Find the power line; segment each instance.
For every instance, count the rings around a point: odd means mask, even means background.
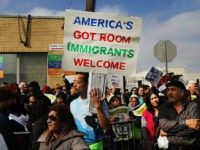
[[[72,1],[73,0],[68,0],[67,9],[70,9]]]

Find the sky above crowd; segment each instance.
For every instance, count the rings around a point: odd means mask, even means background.
[[[173,61],[167,64],[170,67],[185,67],[187,72],[200,72],[199,57],[200,59],[200,0],[96,0],[96,12],[100,12],[124,15],[127,16],[135,16],[143,18],[143,22],[141,35],[140,48],[138,58],[137,72],[145,70],[149,70],[152,66],[157,67],[165,67],[165,63],[161,62],[154,57],[154,46],[158,41],[163,40],[169,40],[173,42],[177,47],[177,55]],[[0,15],[27,15],[29,14],[33,16],[65,16],[65,9],[81,10],[85,11],[85,6],[86,0],[0,0]]]

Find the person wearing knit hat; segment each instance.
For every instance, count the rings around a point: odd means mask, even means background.
[[[129,104],[128,105],[129,111],[133,111],[137,109],[140,105],[139,99],[137,95],[133,94],[132,94],[129,100]]]
[[[176,80],[170,82],[166,85],[167,89],[169,86],[174,86],[179,88],[185,91],[186,89],[185,85],[180,81]]]
[[[198,104],[194,101],[188,102],[185,97],[185,93],[186,89],[185,85],[181,82],[177,80],[173,80],[166,85],[167,89],[167,92],[168,102],[167,102],[159,107],[159,114],[158,114],[160,130],[160,136],[165,136],[167,139],[169,143],[169,149],[179,149],[181,146],[181,149],[200,149],[200,134],[196,131],[199,131],[200,127],[200,121],[199,117],[200,111],[198,108]]]
[[[111,110],[120,106],[121,104],[121,98],[119,96],[113,95],[113,96],[110,100],[108,104],[110,105],[108,105],[110,110]]]

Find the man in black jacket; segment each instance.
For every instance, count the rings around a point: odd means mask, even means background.
[[[159,109],[159,125],[161,130],[160,133],[161,136],[166,136],[169,142],[169,149],[177,150],[180,149],[199,149],[200,143],[199,144],[200,138],[200,130],[199,132],[200,126],[200,120],[198,106],[196,102],[195,101],[189,102],[186,100],[185,95],[186,88],[182,82],[175,80],[177,81],[171,81],[171,82],[167,84],[167,93],[168,101],[167,103],[162,105]]]

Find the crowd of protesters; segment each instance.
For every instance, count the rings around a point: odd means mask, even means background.
[[[55,90],[48,86],[41,87],[37,81],[32,81],[28,83],[22,82],[19,84],[9,84],[5,82],[1,84],[0,91],[0,149],[7,149],[12,150],[23,149],[40,150],[51,149],[64,149],[85,150],[89,149],[93,150],[110,149],[117,150],[123,148],[114,146],[114,141],[109,145],[105,144],[107,141],[106,135],[112,134],[111,122],[117,121],[117,117],[109,117],[109,110],[122,106],[128,106],[128,114],[125,121],[133,121],[137,120],[137,127],[141,129],[141,140],[136,142],[136,149],[154,150],[167,147],[171,150],[186,149],[200,149],[200,87],[196,81],[191,81],[186,85],[177,79],[170,78],[166,83],[160,83],[156,86],[152,84],[150,86],[146,85],[142,85],[138,87],[133,87],[130,91],[126,88],[122,94],[121,89],[113,87],[107,87],[104,98],[100,97],[100,93],[98,88],[94,88],[87,92],[89,73],[77,73],[73,83],[69,83],[67,79],[63,78],[63,85],[55,84]],[[134,115],[134,111],[145,105],[145,109],[142,113],[140,117]],[[95,108],[95,113],[89,112],[89,99]],[[29,136],[25,138],[17,135],[18,132],[25,133],[29,133]]]

